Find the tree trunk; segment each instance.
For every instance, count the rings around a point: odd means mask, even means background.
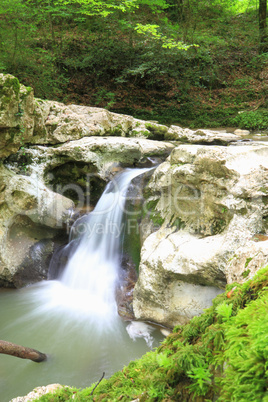
[[[259,49],[261,54],[267,52],[268,50],[268,44],[267,25],[267,0],[259,0],[259,32],[260,42]]]
[[[1,340],[0,341],[0,353],[14,356],[25,359],[29,359],[35,362],[41,362],[47,359],[46,355],[34,349],[29,348],[25,347],[9,342]]]
[[[178,17],[179,21],[182,21],[183,19],[183,6],[184,8],[183,0],[178,0],[177,4],[178,10]]]

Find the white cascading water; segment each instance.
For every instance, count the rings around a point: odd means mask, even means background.
[[[69,260],[60,281],[61,289],[60,295],[57,295],[57,302],[69,309],[75,310],[79,313],[89,313],[91,319],[97,318],[98,322],[102,319],[108,320],[112,320],[117,313],[115,298],[115,287],[118,276],[120,251],[120,244],[122,229],[122,220],[126,198],[126,193],[132,179],[148,170],[146,169],[134,169],[125,171],[112,180],[107,186],[95,208],[79,226],[79,222],[75,224],[71,231],[71,238],[76,237],[78,232],[82,235],[75,251]]]
[[[45,299],[41,309],[47,309],[68,311],[68,315],[72,314],[77,318],[87,316],[87,320],[104,329],[113,324],[117,316],[117,307],[115,297],[115,288],[118,277],[120,265],[120,249],[124,210],[127,190],[132,180],[149,169],[128,169],[114,178],[106,187],[94,210],[87,216],[77,221],[71,229],[70,242],[75,242],[74,251],[69,255],[67,264],[61,277],[56,281],[50,281],[49,287],[45,284],[44,292],[39,292],[39,296]]]

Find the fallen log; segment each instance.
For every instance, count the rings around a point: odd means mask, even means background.
[[[24,359],[29,359],[35,362],[41,362],[47,359],[47,358],[46,354],[44,354],[34,349],[26,347],[9,342],[1,340],[0,341],[0,353],[10,355]]]

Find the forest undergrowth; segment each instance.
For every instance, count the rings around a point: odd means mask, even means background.
[[[156,0],[154,9],[149,0],[138,1],[139,7],[125,12],[118,10],[110,14],[86,14],[78,0],[59,1],[19,0],[4,0],[0,10],[0,72],[14,74],[24,85],[33,87],[36,97],[81,105],[101,107],[114,112],[129,114],[141,119],[155,120],[163,124],[177,124],[187,127],[238,127],[251,130],[268,130],[268,53],[259,52],[259,29],[257,4],[252,0],[199,2],[195,0],[168,1]],[[140,34],[136,27],[141,23],[159,27],[150,33]],[[163,37],[183,44],[181,48],[163,46]]]

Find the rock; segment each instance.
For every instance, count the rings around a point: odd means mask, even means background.
[[[43,182],[36,177],[32,176],[28,177],[20,175],[14,175],[9,181],[9,185],[5,192],[5,200],[8,208],[17,214],[28,216],[34,222],[46,226],[54,228],[62,228],[63,224],[67,222],[72,210],[74,206],[73,202],[69,199],[60,194],[54,192],[45,186]]]
[[[158,323],[170,327],[184,323],[210,305],[212,298],[223,290],[226,283],[243,276],[246,263],[253,275],[257,268],[267,262],[265,242],[257,243],[251,240],[256,233],[266,233],[268,229],[268,186],[268,147],[265,143],[261,144],[226,147],[217,146],[211,147],[196,145],[182,145],[172,151],[170,157],[155,170],[145,192],[147,197],[144,208],[145,215],[150,213],[150,219],[162,221],[160,229],[153,231],[144,241],[141,253],[140,274],[134,290],[133,309],[137,320],[153,320]],[[148,220],[144,219],[140,225],[147,225]]]
[[[110,137],[142,138],[161,141],[176,141],[199,144],[227,144],[238,140],[236,135],[208,130],[200,130],[194,131],[176,126],[168,127],[155,122],[136,119],[131,116],[116,114],[104,109],[92,107],[72,105],[65,105],[58,102],[35,99],[31,88],[21,85],[16,78],[8,74],[0,74],[0,158],[5,158],[10,155],[16,153],[19,148],[23,149],[30,145],[58,144],[93,136]]]
[[[221,255],[222,237],[198,239],[186,233],[174,233],[169,229],[160,229],[145,240],[142,250],[142,260],[139,268],[140,274],[134,292],[133,306],[136,319],[143,320],[150,320],[169,327],[185,323],[195,315],[200,315],[204,308],[210,307],[213,297],[222,292],[221,288],[225,285],[225,278],[219,267],[214,266]]]
[[[14,398],[9,402],[26,402],[33,401],[38,399],[43,395],[47,394],[48,393],[52,393],[62,388],[63,388],[63,386],[59,384],[52,384],[45,386],[41,386],[36,388],[25,396],[21,396],[16,398]]]
[[[133,304],[133,293],[135,284],[137,280],[137,270],[132,260],[127,255],[122,258],[121,265],[122,268],[119,275],[119,279],[118,284],[116,288],[116,298],[118,313],[121,318],[126,321],[130,321],[134,319],[133,307],[132,302]]]
[[[267,240],[256,243],[254,240],[246,242],[246,244],[238,248],[235,253],[228,262],[226,268],[226,273],[227,283],[234,283],[232,282],[242,283],[252,278],[260,268],[265,267],[268,263],[268,242]]]
[[[57,245],[57,242],[55,238],[50,239],[45,237],[44,239],[34,242],[32,246],[28,249],[23,260],[20,265],[17,263],[17,269],[12,281],[16,288],[21,288],[28,285],[33,283],[42,281],[47,279],[48,275],[49,264],[52,256]],[[22,237],[20,232],[21,241],[25,240],[25,236]],[[16,252],[17,250],[17,244],[16,246]],[[50,234],[48,232],[47,236]]]
[[[238,129],[237,128],[234,132],[235,135],[240,136],[246,136],[250,134],[250,131],[246,130]]]
[[[0,74],[0,158],[4,158],[13,153],[17,152],[17,150],[30,140],[33,134],[34,124],[34,101],[33,92],[31,88],[20,85],[18,79],[8,74]]]
[[[152,165],[156,162],[150,157],[154,156],[162,161],[166,158],[174,147],[172,143],[133,138],[128,138],[112,137],[110,138],[90,137],[66,143],[58,147],[51,147],[37,146],[24,151],[24,156],[29,161],[27,165],[27,174],[34,178],[34,180],[40,180],[46,183],[49,188],[55,192],[73,199],[81,210],[89,203],[95,205],[101,194],[107,181],[113,177],[118,171],[124,167],[143,166],[146,162]],[[8,159],[8,165],[16,173],[22,173],[21,166],[21,153]]]
[[[233,142],[237,142],[237,136],[231,133],[227,133],[218,131],[214,131],[205,129],[199,130],[194,131],[189,129],[184,129],[178,126],[171,125],[165,137],[166,140],[170,140],[179,141],[183,143],[203,144],[226,145]]]
[[[42,181],[30,176],[15,175],[12,171],[3,166],[0,166],[0,181],[2,184],[2,191],[0,194],[0,207],[1,211],[0,226],[0,284],[3,286],[21,286],[46,278],[48,268],[47,263],[52,254],[55,247],[59,242],[54,239],[63,233],[72,209],[74,205],[72,201],[61,195],[55,193],[48,189]]]

